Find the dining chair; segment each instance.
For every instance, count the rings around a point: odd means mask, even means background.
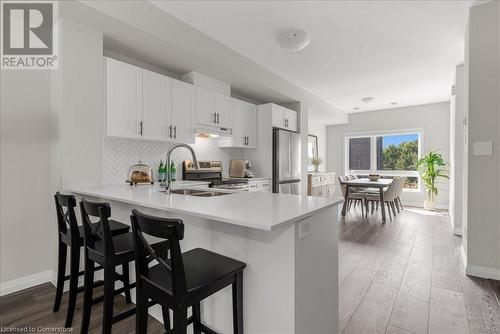
[[[85,232],[84,241],[85,258],[84,293],[81,329],[80,333],[88,334],[91,317],[92,305],[103,301],[102,334],[110,334],[114,323],[128,318],[136,313],[135,307],[117,314],[113,314],[114,304],[114,296],[121,293],[125,294],[126,303],[131,303],[131,297],[130,290],[135,287],[136,283],[130,283],[129,276],[129,263],[134,261],[134,245],[132,231],[115,236],[111,234],[109,219],[111,215],[111,208],[108,203],[91,201],[83,199],[80,203],[81,215]],[[104,268],[104,297],[93,299],[93,284],[95,263]],[[162,241],[150,245],[159,252],[166,253],[168,249],[168,242]],[[165,330],[169,330],[168,326],[169,322],[168,313],[163,312]],[[114,283],[118,280],[123,283],[123,287],[116,289]],[[99,219],[100,224],[97,226],[92,224],[91,219]],[[121,267],[122,273],[116,273],[116,267]]]
[[[354,208],[356,208],[358,204],[361,206],[362,214],[363,218],[365,215],[365,211],[364,213],[365,207],[364,209],[365,205],[364,197],[362,192],[354,188],[350,188],[349,191],[349,195],[347,201],[347,208],[349,211],[354,204]],[[346,187],[346,185],[342,183],[345,181],[353,180],[353,178],[349,178],[349,176],[339,176],[338,178],[339,184],[342,194],[342,195],[345,199]]]
[[[384,202],[387,206],[387,211],[389,214],[390,221],[391,219],[396,216],[396,212],[395,201],[399,193],[401,186],[401,178],[394,178],[391,184],[387,188],[384,192],[383,199],[384,197]],[[378,194],[365,194],[365,204],[368,209],[368,202],[372,202],[372,214],[373,212],[373,202],[380,203],[380,198]]]
[[[78,293],[83,292],[83,287],[78,287],[78,278],[84,275],[84,271],[79,271],[80,263],[80,251],[84,244],[84,226],[78,224],[75,212],[76,202],[75,196],[64,194],[58,192],[54,195],[58,228],[58,263],[55,298],[53,308],[53,312],[58,312],[60,308],[65,281],[69,280],[68,303],[65,325],[66,328],[71,327],[73,321]],[[113,220],[109,220],[110,231],[112,235],[116,235],[128,233],[131,228],[127,225]],[[66,267],[68,248],[70,255],[70,273],[66,276]],[[102,281],[93,282],[94,286],[104,285]],[[104,268],[98,266],[92,270],[98,271]],[[93,224],[93,229],[98,229],[97,222]]]
[[[137,296],[136,334],[147,334],[147,327],[149,299],[160,304],[164,309],[173,311],[173,328],[166,333],[186,334],[188,325],[193,323],[193,334],[212,334],[217,333],[205,325],[201,321],[200,303],[207,298],[230,285],[232,289],[233,306],[232,310],[233,320],[233,333],[238,334],[243,334],[243,274],[246,264],[237,260],[200,248],[192,249],[181,253],[180,241],[184,238],[184,225],[181,219],[150,216],[135,209],[132,212],[131,221],[134,238],[134,245],[136,266]],[[170,257],[167,259],[166,253],[160,254],[155,250],[147,239],[148,236],[168,241]],[[148,258],[154,258],[158,263],[148,267]],[[192,316],[188,318],[188,308],[192,308]]]

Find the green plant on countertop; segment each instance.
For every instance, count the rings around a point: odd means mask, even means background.
[[[438,192],[437,182],[438,178],[449,178],[448,174],[448,170],[446,168],[447,164],[444,160],[441,154],[436,151],[431,151],[420,158],[417,162],[417,167],[421,178],[426,188],[427,192],[427,198],[425,204],[426,208],[433,209],[433,204],[435,196],[437,196]]]
[[[322,163],[322,159],[318,157],[312,157],[310,161],[314,168],[314,172],[318,172],[319,165]]]

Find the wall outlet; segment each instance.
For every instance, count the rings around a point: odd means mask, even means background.
[[[311,222],[307,221],[300,221],[298,225],[298,238],[299,240],[304,238],[312,234],[311,227]]]
[[[473,146],[473,152],[474,156],[491,156],[493,153],[492,142],[475,142]]]

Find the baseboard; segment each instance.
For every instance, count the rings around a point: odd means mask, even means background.
[[[465,269],[467,266],[467,259],[464,248],[463,240],[462,238],[462,243],[460,249],[461,254]]]
[[[454,227],[453,233],[454,235],[461,236],[463,235],[462,230],[462,228],[456,227],[455,229]]]
[[[500,270],[492,268],[480,266],[470,265],[472,264],[466,264],[466,274],[472,276],[488,279],[491,279],[500,280]]]
[[[36,286],[45,283],[49,282],[53,282],[54,274],[52,270],[45,271],[23,277],[5,282],[0,284],[0,296],[4,296],[15,292]]]
[[[411,207],[424,208],[424,207],[423,203],[417,202],[408,202],[402,201],[403,205],[404,206]],[[448,205],[440,204],[436,204],[434,205],[436,209],[444,210],[448,210],[449,208],[449,206]]]

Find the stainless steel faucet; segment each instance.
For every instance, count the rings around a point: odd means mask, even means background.
[[[167,169],[169,168],[171,164],[171,160],[170,158],[171,154],[175,149],[183,147],[190,151],[195,168],[196,169],[198,169],[198,164],[196,156],[193,150],[189,145],[181,143],[173,145],[166,154],[166,163]],[[169,171],[167,174],[166,191],[166,195],[170,195],[171,193],[171,174]]]

